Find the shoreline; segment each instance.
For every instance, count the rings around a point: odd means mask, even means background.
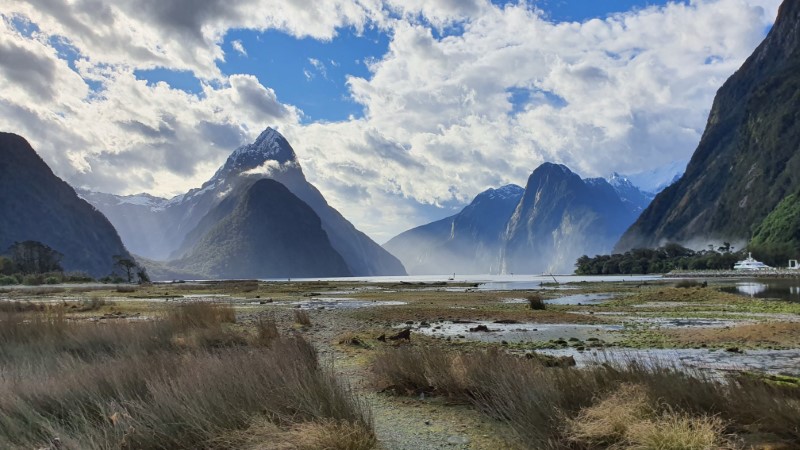
[[[771,269],[769,270],[756,270],[740,271],[734,270],[718,271],[714,270],[702,271],[674,271],[663,274],[663,278],[765,278],[788,279],[800,278],[800,270],[792,269]]]

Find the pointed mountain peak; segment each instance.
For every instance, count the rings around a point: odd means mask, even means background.
[[[203,187],[214,185],[231,175],[238,175],[250,171],[257,171],[262,169],[267,173],[276,167],[280,167],[288,163],[292,164],[296,163],[296,154],[287,140],[275,129],[268,126],[253,143],[242,145],[232,152],[225,163],[217,172]]]
[[[273,160],[283,163],[289,161],[295,160],[296,156],[291,146],[285,138],[277,131],[270,127],[263,131],[253,143],[244,145],[236,149],[232,154],[228,161],[235,160],[248,165],[254,164],[251,168],[261,164],[269,160]]]

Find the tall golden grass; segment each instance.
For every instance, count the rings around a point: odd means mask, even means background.
[[[219,438],[250,427],[257,420],[266,421],[285,433],[310,424],[341,426],[363,431],[358,437],[358,442],[373,436],[369,410],[349,388],[334,376],[331,366],[319,362],[314,347],[298,336],[278,336],[276,327],[263,326],[269,330],[252,333],[230,326],[236,317],[231,306],[195,304],[175,308],[162,320],[152,321],[95,323],[70,319],[61,308],[0,313],[0,449],[45,448],[86,449],[130,448],[143,449],[190,449],[219,447]]]

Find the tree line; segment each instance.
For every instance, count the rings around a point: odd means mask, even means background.
[[[575,273],[581,275],[649,274],[666,273],[675,270],[731,270],[734,264],[745,257],[745,251],[736,251],[728,242],[719,247],[710,246],[708,250],[696,251],[674,243],[670,243],[655,249],[633,249],[627,252],[620,254],[588,256],[584,255],[577,259]]]
[[[27,284],[55,284],[67,282],[82,282],[95,281],[92,277],[81,273],[65,273],[61,264],[63,254],[41,242],[29,240],[12,244],[4,253],[0,254],[0,285]],[[132,258],[122,255],[114,255],[113,260],[114,272],[98,281],[117,283],[149,282],[150,280],[144,267],[140,265]]]

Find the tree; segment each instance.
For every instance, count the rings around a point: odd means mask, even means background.
[[[134,274],[138,268],[138,265],[135,260],[121,255],[113,255],[114,262],[114,266],[120,268],[126,276],[128,283],[132,283]]]
[[[26,274],[31,274],[53,272],[62,272],[61,260],[64,255],[41,242],[28,240],[23,242],[15,242],[7,251],[15,267],[16,271]]]
[[[132,283],[136,281],[139,283],[149,283],[150,279],[145,268],[137,263],[134,259],[121,255],[114,255],[114,266],[122,270],[124,276],[128,283]]]

